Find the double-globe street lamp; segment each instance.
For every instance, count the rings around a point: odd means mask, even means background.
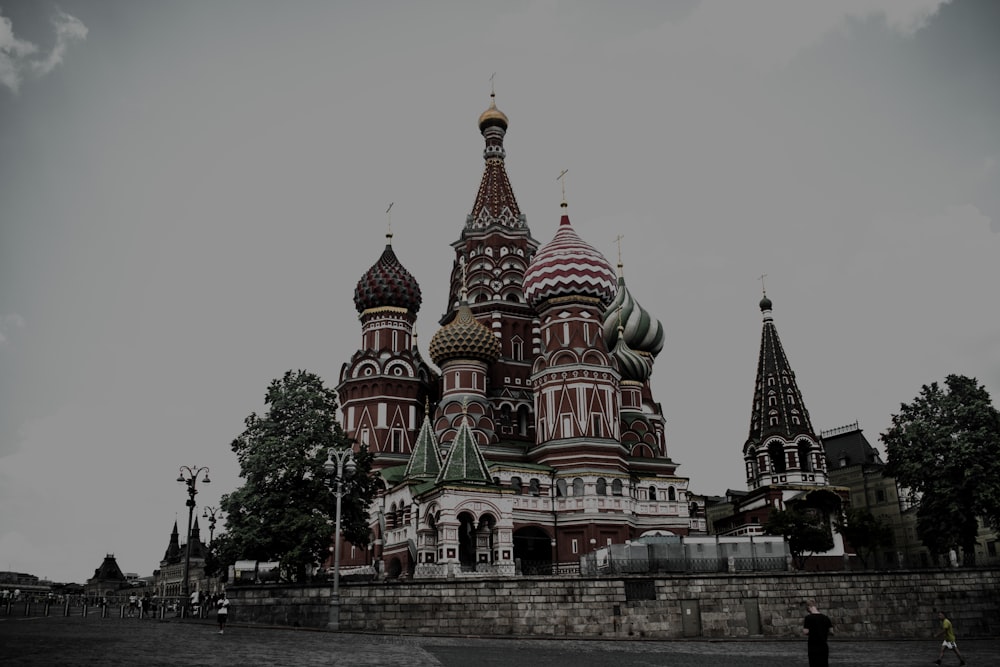
[[[338,449],[331,448],[328,452],[328,458],[324,465],[327,475],[335,480],[336,485],[335,489],[336,503],[334,549],[334,577],[328,628],[332,630],[339,630],[339,596],[341,528],[341,513],[344,481],[354,475],[357,467],[350,448]]]
[[[187,539],[185,547],[185,559],[182,586],[182,593],[183,597],[181,609],[186,610],[190,600],[189,580],[191,549],[191,540],[193,512],[196,505],[195,498],[197,491],[196,487],[200,476],[203,477],[202,481],[206,484],[210,483],[208,467],[186,466],[181,466],[177,481],[185,484],[188,496],[186,503],[188,510]]]
[[[221,515],[222,511],[217,508],[205,505],[202,517],[209,520],[209,529],[210,533],[209,542],[210,547],[214,538],[214,530],[217,523],[217,515]]]

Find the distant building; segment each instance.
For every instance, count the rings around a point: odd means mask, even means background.
[[[177,522],[174,523],[167,548],[158,570],[155,575],[155,593],[162,598],[179,598],[184,592],[184,573],[187,549],[190,545],[190,557],[188,577],[189,584],[188,592],[201,591],[210,595],[219,592],[222,588],[218,577],[207,577],[205,573],[205,564],[208,553],[207,547],[200,540],[200,530],[197,517],[195,517],[189,544],[180,544]]]
[[[908,489],[900,488],[895,479],[885,474],[886,465],[878,450],[869,443],[856,421],[855,423],[821,433],[826,449],[829,477],[832,484],[848,488],[852,507],[866,509],[892,529],[893,544],[884,547],[875,554],[870,566],[881,568],[904,568],[925,567],[935,564],[934,557],[923,544],[917,533],[917,517],[918,497]],[[997,551],[997,533],[984,527],[982,523],[977,540],[976,561],[980,564],[1000,562]],[[937,564],[948,564],[940,561],[940,556]]]
[[[119,566],[113,553],[107,554],[99,567],[95,569],[94,576],[87,580],[84,586],[84,594],[91,598],[112,597],[117,596],[122,589],[129,589],[129,583]]]

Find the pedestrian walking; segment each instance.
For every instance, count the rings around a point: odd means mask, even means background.
[[[228,613],[229,601],[224,591],[216,603],[217,609],[217,621],[219,629],[218,634],[224,634],[225,625],[228,619]]]
[[[807,600],[806,605],[808,613],[805,617],[803,623],[803,632],[807,637],[807,644],[809,667],[829,667],[829,654],[828,637],[833,631],[833,625],[828,616],[819,612],[815,600]]]
[[[963,657],[958,648],[953,624],[944,611],[938,611],[938,617],[941,622],[941,629],[936,636],[943,639],[938,657],[934,662],[938,665],[942,665],[942,660],[946,650],[952,650],[960,661],[959,665],[967,665]]]

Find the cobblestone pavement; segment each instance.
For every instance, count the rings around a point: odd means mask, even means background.
[[[13,667],[28,666],[207,666],[230,667],[335,665],[339,666],[476,667],[564,666],[580,667],[625,666],[660,667],[718,666],[723,667],[792,667],[807,664],[804,640],[731,640],[715,641],[585,640],[376,635],[231,625],[222,636],[209,621],[149,620],[91,617],[32,617],[0,616],[0,665]],[[937,656],[939,643],[930,638],[917,641],[831,641],[831,666],[929,666]],[[1000,640],[966,639],[959,644],[970,666],[1000,667]],[[948,654],[944,664],[958,664],[957,658]]]

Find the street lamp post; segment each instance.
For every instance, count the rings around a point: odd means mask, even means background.
[[[190,567],[191,537],[193,512],[196,505],[195,498],[197,491],[196,487],[199,476],[203,476],[203,483],[210,483],[208,467],[186,466],[181,466],[177,481],[185,484],[188,496],[186,503],[188,510],[187,541],[185,547],[185,559],[182,586],[182,592],[183,598],[181,607],[182,611],[187,609],[190,599],[189,581]]]
[[[217,514],[221,515],[221,511],[217,508],[209,506],[204,506],[203,518],[209,519],[209,532],[210,530],[209,546],[211,546],[214,536],[214,531],[217,521]]]
[[[334,554],[334,577],[328,628],[332,630],[339,630],[339,582],[341,531],[341,512],[344,480],[353,476],[356,470],[356,465],[350,448],[338,449],[331,448],[328,452],[328,458],[324,465],[325,471],[336,480],[335,494],[336,502]]]

